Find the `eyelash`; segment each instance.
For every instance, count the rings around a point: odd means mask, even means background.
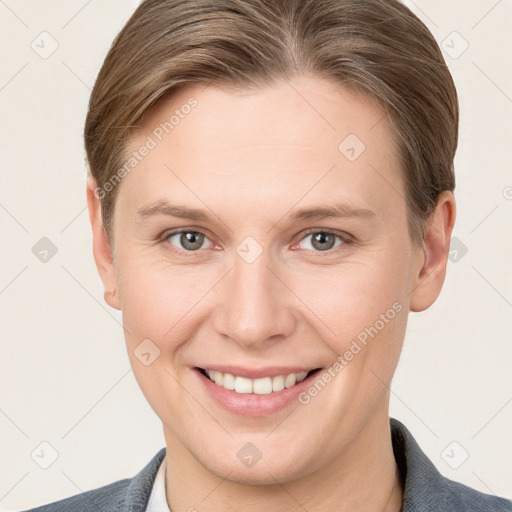
[[[315,228],[311,228],[305,231],[302,237],[294,245],[300,242],[308,236],[315,233],[321,233],[336,236],[343,242],[334,248],[327,251],[317,251],[307,250],[311,252],[315,255],[322,256],[328,256],[333,254],[343,246],[351,244],[354,240],[352,236],[346,233],[330,230]],[[195,228],[194,229],[180,228],[180,229],[164,232],[159,238],[159,243],[169,245],[172,251],[180,254],[184,254],[188,257],[193,257],[203,250],[202,249],[191,251],[181,250],[172,245],[168,242],[169,238],[177,234],[188,233],[198,233],[203,235],[209,239],[209,235],[203,230]]]

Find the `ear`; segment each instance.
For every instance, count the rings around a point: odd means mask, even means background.
[[[112,294],[116,289],[117,283],[114,259],[112,257],[110,244],[103,225],[100,203],[97,190],[97,182],[91,175],[87,175],[87,180],[86,193],[93,238],[93,254],[98,271],[104,286],[104,296],[105,302],[115,309],[120,309],[119,305],[118,294]]]
[[[439,195],[435,209],[427,220],[425,236],[423,246],[417,250],[420,251],[413,277],[410,305],[410,311],[419,312],[425,310],[433,304],[441,292],[445,277],[450,245],[451,236],[456,216],[455,198],[451,191],[446,190]]]

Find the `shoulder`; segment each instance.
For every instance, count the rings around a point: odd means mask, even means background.
[[[440,491],[439,497],[447,506],[446,510],[480,512],[512,512],[512,502],[504,498],[480,492],[465,485],[442,477],[443,481],[443,485]]]
[[[421,449],[409,430],[400,422],[394,418],[390,418],[392,441],[395,458],[401,474],[404,486],[403,512],[420,512],[424,511],[447,512],[512,512],[512,502],[504,498],[480,492],[465,485],[444,477]]]
[[[99,512],[143,512],[146,508],[158,469],[165,456],[166,449],[162,448],[140,472],[134,478],[128,478],[51,503],[31,509],[24,512]]]
[[[95,512],[101,510],[106,512],[117,511],[121,511],[126,490],[130,483],[131,479],[124,479],[99,488],[78,494],[61,500],[34,508],[25,512],[68,512],[72,511]]]

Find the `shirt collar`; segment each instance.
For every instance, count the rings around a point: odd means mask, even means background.
[[[166,473],[166,458],[164,458],[158,470],[151,493],[146,510],[146,512],[171,512],[168,506],[166,498],[165,471]]]

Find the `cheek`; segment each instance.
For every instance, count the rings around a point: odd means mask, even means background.
[[[196,322],[208,299],[208,293],[216,279],[213,271],[207,275],[199,273],[193,265],[183,266],[166,264],[161,261],[148,262],[141,256],[120,261],[118,277],[119,289],[124,324],[127,330],[126,339],[129,347],[133,349],[146,337],[156,344],[163,354],[172,355],[187,337],[186,333],[191,321]]]
[[[169,314],[172,313],[172,305],[165,309],[165,301],[160,301],[151,281],[144,279],[143,275],[139,274],[124,285],[124,289],[120,292],[124,294],[123,307],[123,322],[125,329],[125,336],[126,348],[135,377],[146,398],[153,408],[157,407],[163,397],[161,392],[164,388],[173,395],[173,378],[168,372],[174,374],[173,367],[169,363],[169,357],[173,357],[176,349],[173,345],[173,334],[172,330],[165,336],[175,322]]]
[[[127,350],[134,375],[147,401],[159,417],[164,418],[172,411],[175,418],[178,411],[187,411],[186,416],[190,418],[194,411],[188,411],[190,405],[177,381],[183,378],[179,371],[182,366],[180,347],[190,338],[191,320],[196,310],[191,309],[208,290],[194,289],[193,283],[198,280],[178,269],[163,268],[157,264],[148,264],[139,258],[120,260],[118,278]]]
[[[396,336],[395,329],[407,319],[398,313],[407,310],[407,298],[409,278],[408,267],[408,257],[405,251],[398,255],[383,250],[360,260],[311,272],[303,272],[294,277],[294,291],[308,307],[304,312],[312,324],[317,326],[321,335],[338,354],[344,351],[349,343],[361,333],[364,340],[364,331],[376,324],[381,337]]]

